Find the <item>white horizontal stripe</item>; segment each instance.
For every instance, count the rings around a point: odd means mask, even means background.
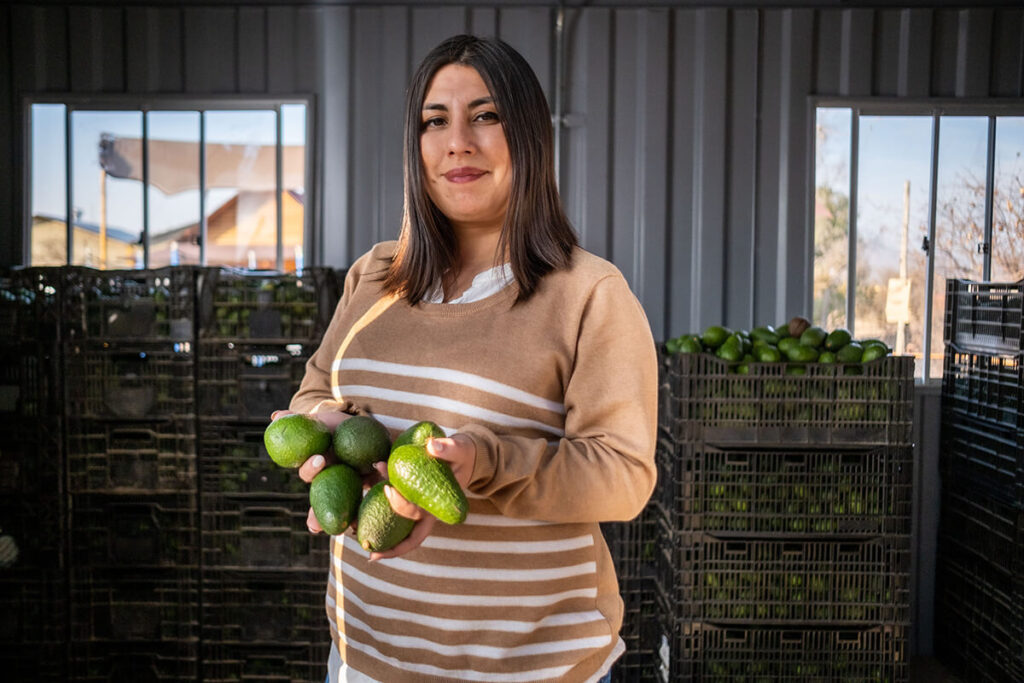
[[[375,640],[397,647],[423,649],[448,657],[478,657],[488,659],[501,659],[515,657],[532,656],[580,650],[589,650],[605,646],[611,642],[610,634],[565,640],[531,643],[507,648],[474,644],[449,645],[419,637],[391,634],[374,629],[366,623],[350,614],[346,614],[345,620],[346,628],[352,626],[372,634]]]
[[[521,526],[525,527],[534,526],[546,526],[553,523],[534,520],[512,518],[496,514],[487,514],[469,513],[466,520],[462,526],[516,527]]]
[[[528,405],[564,415],[565,409],[562,403],[544,398],[509,385],[475,374],[439,367],[421,366],[380,361],[364,358],[344,358],[339,361],[335,359],[332,369],[364,371],[435,380],[458,384],[501,396]]]
[[[433,395],[387,389],[365,385],[346,385],[334,388],[343,396],[350,398],[355,396],[427,407],[433,409],[456,413],[471,418],[484,420],[505,427],[538,429],[560,437],[564,435],[563,429],[535,420],[508,415],[464,402]]]
[[[421,421],[374,413],[373,417],[387,427],[395,430],[404,431]],[[453,428],[438,425],[448,437],[454,434],[457,430]]]
[[[385,655],[371,645],[360,642],[349,635],[339,633],[332,622],[331,627],[332,633],[349,647],[398,669],[439,677],[443,679],[485,681],[491,683],[513,683],[527,681],[537,681],[562,678],[573,666],[568,665],[510,673],[493,673],[481,672],[465,669],[460,670],[443,668],[431,665],[410,663]]]
[[[343,569],[346,577],[374,590],[388,593],[397,597],[426,603],[462,606],[502,607],[506,606],[541,607],[552,605],[567,600],[578,598],[594,598],[597,594],[596,587],[569,590],[551,594],[502,596],[438,593],[418,590],[378,579],[367,574],[346,563]],[[332,561],[336,567],[342,562],[335,556]]]
[[[547,581],[587,575],[596,573],[596,562],[586,562],[568,566],[537,569],[505,569],[440,565],[413,561],[400,557],[380,560],[383,565],[393,569],[421,576],[450,579],[464,581],[468,580],[498,582],[504,581],[513,582],[528,582]],[[352,552],[368,558],[370,553],[362,548],[350,534],[343,535],[346,552]]]
[[[507,554],[555,553],[593,546],[593,537],[589,535],[581,536],[559,540],[526,542],[508,541],[477,541],[465,539],[459,539],[430,535],[423,542],[421,547],[467,552],[475,552]]]
[[[416,612],[412,612],[383,607],[367,603],[349,590],[342,587],[345,602],[354,604],[367,613],[377,618],[394,620],[421,625],[430,629],[461,632],[490,631],[523,634],[528,634],[543,628],[575,626],[604,620],[604,616],[597,611],[559,613],[548,615],[537,621],[476,619],[454,619],[442,618]],[[329,608],[336,611],[337,607],[336,601],[328,595],[326,601]],[[329,573],[329,583],[339,590],[334,573]]]

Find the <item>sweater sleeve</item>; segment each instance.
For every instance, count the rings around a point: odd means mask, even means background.
[[[345,412],[353,414],[361,413],[350,401],[338,401],[333,398],[331,383],[331,371],[335,355],[346,333],[342,321],[354,297],[354,293],[360,282],[369,254],[356,261],[347,273],[345,280],[343,293],[319,346],[307,362],[303,379],[298,390],[290,400],[289,411],[313,414],[320,412]]]
[[[482,425],[470,424],[460,430],[475,441],[477,455],[469,491],[489,498],[505,516],[553,522],[627,521],[640,513],[652,493],[657,478],[654,458],[657,424],[657,365],[655,347],[645,314],[622,276],[607,276],[595,283],[580,320],[574,361],[564,394],[566,413],[564,437],[554,445],[545,440],[496,434]]]

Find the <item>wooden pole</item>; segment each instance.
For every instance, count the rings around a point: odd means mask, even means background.
[[[100,269],[106,269],[107,265],[107,200],[106,191],[107,185],[106,181],[107,175],[105,170],[101,167],[100,172],[100,212],[99,235]]]

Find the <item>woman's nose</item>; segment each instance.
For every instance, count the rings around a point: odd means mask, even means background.
[[[467,123],[462,121],[455,121],[449,126],[448,153],[450,155],[472,153],[476,147],[471,126]]]

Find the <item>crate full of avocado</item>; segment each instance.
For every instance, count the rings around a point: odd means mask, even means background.
[[[664,345],[665,383],[661,426],[678,440],[718,443],[810,443],[815,444],[892,445],[909,443],[912,419],[913,357],[893,356],[887,344],[877,339],[855,340],[845,328],[829,332],[798,316],[780,326],[763,325],[750,330],[732,330],[720,325],[709,326],[702,334],[685,334],[668,340]]]

